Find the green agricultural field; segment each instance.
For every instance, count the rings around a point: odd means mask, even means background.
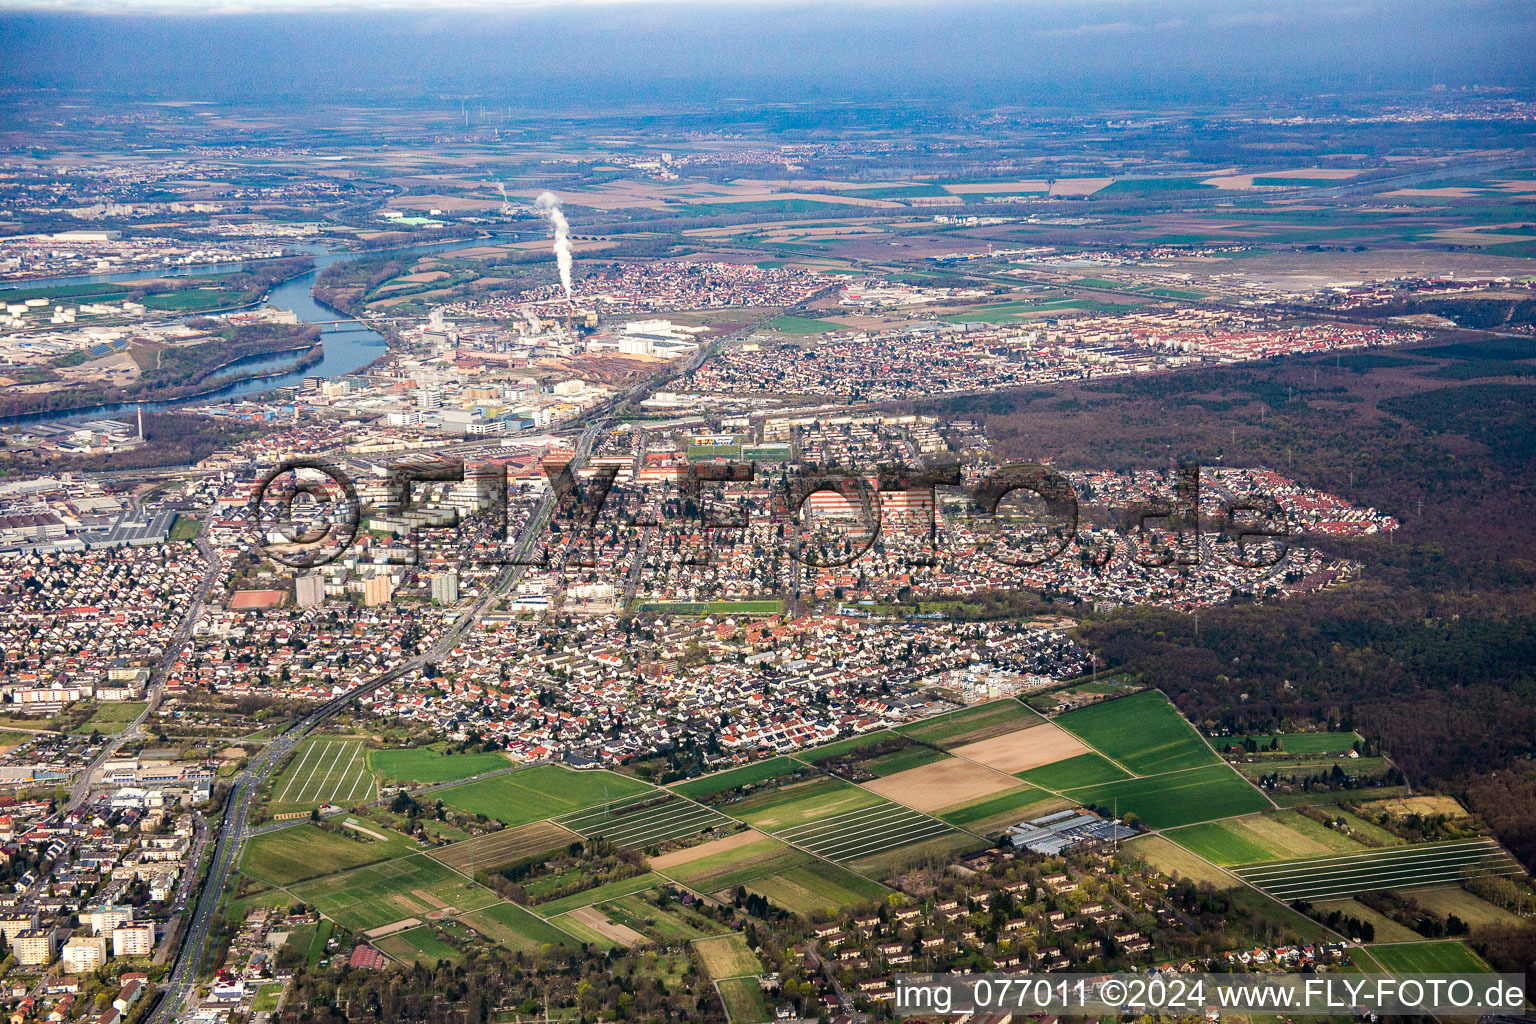
[[[980,834],[989,834],[1025,820],[1053,812],[1070,805],[1066,800],[1031,786],[1022,786],[1018,789],[950,808],[937,815],[941,820]]]
[[[302,744],[283,771],[266,790],[267,808],[271,814],[303,812],[327,803],[348,806],[371,799],[374,793],[373,777],[367,768],[367,759],[363,739],[321,737],[311,739]]]
[[[1494,840],[1478,838],[1398,846],[1352,854],[1249,865],[1233,870],[1246,881],[1283,901],[1337,899],[1375,890],[1390,890],[1458,883],[1467,873],[1513,875],[1523,870]]]
[[[0,751],[9,750],[13,749],[25,743],[33,738],[32,734],[13,732],[0,732]]]
[[[859,767],[872,773],[877,777],[884,777],[934,762],[946,759],[946,754],[927,746],[917,744],[861,763]]]
[[[845,755],[864,749],[876,746],[883,742],[899,738],[898,734],[891,731],[882,729],[857,735],[805,750],[796,755],[797,759],[812,764],[818,764],[830,758]]]
[[[97,732],[107,735],[116,735],[122,733],[147,706],[145,702],[105,702],[97,705],[96,710],[75,732],[82,734]]]
[[[1096,198],[1106,198],[1133,197],[1161,192],[1211,189],[1215,187],[1201,184],[1202,179],[1195,177],[1172,177],[1166,178],[1120,179],[1092,194]]]
[[[633,877],[613,882],[567,896],[561,899],[540,904],[536,907],[540,913],[547,917],[553,917],[582,907],[613,900],[626,895],[654,887],[666,881],[659,875],[651,871]]]
[[[919,741],[947,748],[959,746],[1004,734],[1039,722],[1040,718],[1019,702],[1011,699],[998,701],[964,709],[898,727],[896,731]]]
[[[466,874],[478,874],[568,845],[575,837],[567,830],[548,823],[540,822],[495,832],[463,841],[432,851],[429,855],[449,867]]]
[[[695,940],[694,945],[710,977],[716,980],[760,974],[763,969],[762,964],[749,948],[743,935],[734,933],[724,936]]]
[[[390,860],[299,884],[290,889],[298,899],[311,904],[342,927],[352,931],[364,931],[413,917],[423,920],[448,909],[460,913],[480,909],[497,901],[495,894],[426,857],[415,855]]]
[[[1362,852],[1366,847],[1343,834],[1310,819],[1295,811],[1278,811],[1251,816],[1188,826],[1168,831],[1167,837],[1215,864],[1225,866],[1291,859],[1301,856],[1338,854]]]
[[[1259,186],[1303,187],[1324,187],[1344,184],[1343,180],[1337,179],[1323,178],[1285,177],[1267,177],[1257,176],[1252,179],[1252,185]]]
[[[510,902],[501,902],[461,917],[462,921],[487,938],[508,949],[528,953],[537,953],[545,945],[577,946],[576,939],[562,930]]]
[[[836,866],[818,863],[755,879],[746,885],[747,890],[762,896],[783,909],[805,916],[820,912],[835,914],[845,909],[882,900],[891,891],[880,884]]]
[[[599,905],[597,909],[609,920],[630,928],[656,941],[665,942],[687,941],[721,934],[726,929],[723,925],[675,902],[670,903],[664,907],[659,904],[659,893],[652,890],[632,894]]]
[[[753,843],[717,853],[663,870],[669,875],[696,891],[710,893],[729,889],[762,876],[788,870],[813,861],[811,855],[765,835]]]
[[[1396,974],[1479,973],[1489,970],[1487,965],[1463,943],[1458,941],[1429,941],[1367,946],[1368,951],[1385,971]]]
[[[368,751],[367,756],[368,767],[379,779],[380,785],[393,786],[411,784],[436,784],[460,780],[488,772],[512,767],[512,763],[502,754],[477,752],[450,755],[429,747],[409,749]]]
[[[717,986],[732,1024],[765,1024],[773,1019],[773,1015],[768,1009],[759,983],[754,976],[718,981]]]
[[[1016,777],[1042,788],[1057,791],[1128,779],[1132,776],[1098,753],[1089,752],[1019,773]]]
[[[1091,746],[1139,775],[1149,775],[1216,763],[1220,760],[1160,691],[1148,690],[1131,696],[1103,702],[1060,716],[1055,723],[1072,732]]]
[[[252,1003],[252,1014],[259,1014],[264,1013],[271,1014],[277,1010],[279,1000],[286,983],[279,982],[261,986]]]
[[[733,817],[768,831],[779,831],[820,819],[883,803],[882,798],[861,788],[834,778],[822,777],[751,795],[744,800],[720,808]]]
[[[681,795],[693,799],[697,799],[794,771],[802,766],[789,757],[778,757],[676,784],[672,788]]]
[[[533,768],[494,777],[439,791],[436,796],[449,806],[496,819],[508,826],[520,825],[645,792],[653,788],[642,782],[606,771],[578,772],[555,765],[541,765]]]
[[[306,924],[298,926],[289,932],[286,946],[302,954],[311,970],[316,969],[325,955],[326,944],[335,930],[332,921],[322,919],[316,925]]]
[[[1265,809],[1270,806],[1262,795],[1223,764],[1205,768],[1073,790],[1066,794],[1081,802],[1118,810],[1119,814],[1135,813],[1145,825],[1159,829],[1217,819]]]
[[[247,842],[240,868],[242,874],[278,887],[285,887],[304,880],[347,870],[413,852],[417,845],[406,837],[391,833],[380,833],[387,837],[383,842],[357,831],[339,834],[306,823],[278,831],[254,836]]]
[[[811,335],[846,329],[843,325],[794,315],[784,315],[769,322],[768,328],[778,333],[794,335]]]
[[[184,312],[225,308],[235,303],[241,298],[242,292],[234,290],[208,289],[187,289],[184,290],[145,296],[141,301],[149,309]]]

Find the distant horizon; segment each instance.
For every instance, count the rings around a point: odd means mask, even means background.
[[[457,95],[535,107],[634,104],[915,101],[977,108],[1004,105],[1035,108],[1095,101],[1200,102],[1472,86],[1525,89],[1536,85],[1536,7],[1508,2],[1379,4],[1216,4],[1176,0],[1090,0],[1067,4],[872,3],[826,10],[792,2],[583,2],[490,8],[471,4],[446,10],[355,3],[299,12],[279,10],[282,1],[209,8],[145,0],[106,13],[83,2],[0,6],[0,87],[11,93],[90,93],[151,100],[266,101],[410,101]]]

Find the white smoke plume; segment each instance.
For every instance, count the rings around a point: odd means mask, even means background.
[[[546,190],[537,197],[535,205],[551,222],[554,232],[554,250],[557,260],[561,282],[568,300],[572,297],[572,257],[568,221],[559,207],[557,197]]]

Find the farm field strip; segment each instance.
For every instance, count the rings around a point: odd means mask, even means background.
[[[320,799],[321,793],[325,791],[329,785],[334,790],[335,769],[347,752],[347,744],[335,744],[336,752],[328,766],[321,772],[313,772],[298,794],[298,802],[312,802]],[[342,778],[344,778],[346,769],[342,768]],[[312,786],[314,795],[309,795]],[[356,755],[354,750],[353,754],[354,760]]]
[[[581,822],[564,821],[560,823],[587,838],[601,836],[621,846],[638,846],[683,837],[732,820],[716,811],[678,798],[628,815],[587,814]]]
[[[1514,860],[1490,839],[1447,843],[1424,844],[1362,854],[1235,869],[1234,874],[1280,899],[1310,899],[1343,896],[1380,889],[1403,888],[1458,881],[1467,868],[1478,869],[1487,874],[1511,875],[1523,873]]]
[[[281,803],[286,802],[286,798],[294,783],[300,776],[306,764],[310,758],[318,749],[318,745],[313,743],[306,747],[297,764],[293,769],[283,790],[277,797],[276,802]]]
[[[562,846],[571,839],[572,832],[548,823],[536,823],[513,829],[508,829],[467,840],[433,851],[429,855],[440,862],[467,875],[478,865],[487,868],[515,861]]]
[[[781,838],[828,860],[850,860],[879,853],[953,830],[949,824],[893,803],[878,807],[852,811],[777,834]]]
[[[590,819],[600,819],[607,815],[652,798],[657,794],[650,792],[646,792],[610,802],[603,806],[581,810],[557,816],[550,820],[574,831],[582,832],[582,823]]]

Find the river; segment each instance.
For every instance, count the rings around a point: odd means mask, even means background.
[[[246,374],[259,370],[270,370],[272,375],[239,381],[204,394],[175,400],[141,403],[146,412],[215,402],[295,384],[310,376],[332,378],[354,373],[383,354],[386,346],[384,335],[357,322],[328,323],[321,327],[322,359],[316,364],[289,371],[299,353],[254,356],[231,364],[224,372]],[[315,269],[274,287],[258,306],[272,306],[295,313],[300,320],[315,323],[347,319],[345,314],[322,305],[313,297],[313,286],[320,272],[333,264],[385,254],[413,255],[513,240],[518,236],[496,236],[478,239],[459,239],[393,249],[362,252],[329,252],[316,248],[308,252],[316,262]],[[41,279],[23,282],[27,287],[57,287],[106,282],[128,282],[178,276],[197,276],[238,271],[238,264],[227,263],[165,270]],[[136,410],[140,403],[125,403],[0,418],[0,423],[45,423],[122,414]]]

